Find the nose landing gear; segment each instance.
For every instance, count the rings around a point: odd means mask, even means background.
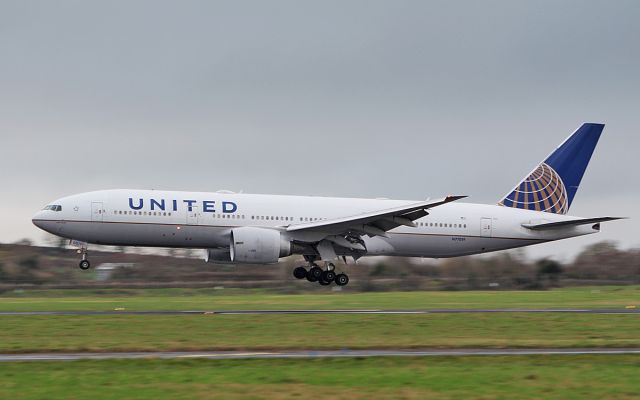
[[[79,268],[82,270],[88,270],[90,267],[90,263],[88,259],[87,258],[87,249],[85,248],[81,248],[83,249],[77,251],[81,254],[82,254],[82,258],[80,262],[79,263]]]

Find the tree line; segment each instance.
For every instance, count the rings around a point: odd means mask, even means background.
[[[275,265],[264,266],[248,265],[225,266],[204,263],[197,250],[182,250],[168,249],[160,255],[126,248],[98,248],[91,252],[93,268],[88,271],[80,271],[77,267],[79,257],[76,252],[61,245],[56,247],[36,247],[25,241],[18,244],[0,244],[0,291],[21,287],[180,287],[213,286],[247,288],[263,288],[286,291],[328,290],[297,281],[290,275],[294,267],[304,264],[302,258],[290,257]],[[640,248],[622,249],[610,242],[602,242],[587,247],[569,262],[560,262],[550,258],[528,259],[520,249],[484,255],[437,260],[401,258],[366,258],[355,264],[338,264],[338,268],[347,271],[352,279],[348,291],[420,290],[493,290],[514,289],[535,290],[575,285],[640,284]]]

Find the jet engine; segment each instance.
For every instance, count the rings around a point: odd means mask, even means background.
[[[230,239],[230,245],[228,249],[208,249],[205,258],[207,262],[227,264],[272,264],[277,263],[280,257],[285,257],[292,254],[292,243],[288,240],[282,237],[281,233],[277,230],[255,227],[240,227],[231,230]]]
[[[213,249],[207,249],[205,253],[204,259],[206,263],[223,264],[231,264],[233,263],[231,259],[230,252],[229,248],[215,248]]]
[[[256,227],[241,227],[232,229],[230,240],[230,257],[232,262],[242,263],[265,264],[270,264],[277,263],[279,258],[293,254],[290,241],[283,238],[280,232],[276,230]]]

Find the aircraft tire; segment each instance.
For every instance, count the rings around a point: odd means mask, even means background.
[[[332,270],[326,270],[322,272],[321,279],[322,280],[330,283],[334,281],[336,277],[336,273]]]
[[[311,269],[308,272],[307,270],[306,279],[310,282],[316,282],[319,280],[318,276],[313,274]]]
[[[293,270],[293,274],[296,279],[302,279],[306,278],[307,275],[307,271],[305,267],[299,266],[301,267],[298,267]]]
[[[347,275],[342,273],[340,274],[338,274],[335,279],[335,283],[339,286],[344,286],[348,284],[349,283],[349,279]]]
[[[88,270],[90,267],[90,262],[87,260],[81,260],[79,264],[79,268],[83,270]]]
[[[309,274],[314,276],[315,280],[319,280],[322,275],[322,271],[323,272],[321,268],[317,266],[313,266],[309,271]]]

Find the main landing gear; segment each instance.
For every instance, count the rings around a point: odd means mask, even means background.
[[[344,274],[345,273],[336,274],[335,269],[335,265],[332,263],[327,263],[325,271],[314,263],[310,263],[310,270],[302,266],[295,268],[293,272],[294,277],[298,279],[306,279],[310,282],[317,282],[323,286],[328,286],[333,282],[339,286],[344,286],[348,284],[349,280],[348,275]]]

